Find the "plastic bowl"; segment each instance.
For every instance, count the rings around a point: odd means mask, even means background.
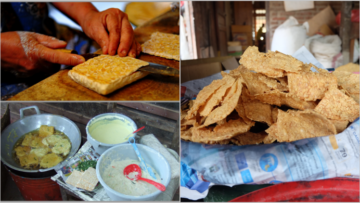
[[[133,128],[132,132],[136,130],[137,129],[137,125],[136,124],[133,120],[126,116],[122,114],[116,113],[104,113],[106,114],[101,114],[93,118],[87,123],[86,128],[87,139],[91,144],[97,153],[101,155],[103,153],[108,149],[114,146],[125,143],[127,142],[125,142],[114,144],[109,144],[103,143],[95,139],[91,136],[91,126],[97,123],[98,122],[102,122],[108,120],[112,120],[116,119],[127,123]],[[135,133],[133,136],[137,135]]]
[[[131,144],[121,144],[113,147],[105,151],[100,157],[97,163],[96,170],[97,177],[101,184],[112,201],[145,201],[154,200],[162,191],[158,190],[153,193],[147,195],[141,196],[132,196],[123,194],[118,192],[111,188],[103,181],[102,177],[106,168],[110,165],[113,160],[123,160],[127,158],[131,159],[138,160],[138,158]],[[166,188],[171,180],[171,172],[169,164],[166,160],[160,153],[149,147],[141,144],[137,144],[138,149],[144,161],[158,172],[162,180],[161,182]]]

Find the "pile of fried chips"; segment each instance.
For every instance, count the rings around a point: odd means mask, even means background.
[[[316,67],[312,64],[305,64],[295,58],[278,52],[260,53],[257,47],[253,46],[248,48],[241,58],[239,67],[229,73],[222,72],[223,79],[214,81],[199,92],[195,101],[191,102],[188,109],[181,110],[181,139],[189,141],[208,144],[234,144],[239,145],[262,144],[269,144],[275,142],[289,142],[302,139],[336,134],[341,132],[353,121],[359,116],[359,75],[348,72],[337,72],[331,73]]]

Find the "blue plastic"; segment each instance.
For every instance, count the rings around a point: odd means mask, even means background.
[[[151,168],[147,166],[143,159],[142,158],[140,153],[136,145],[135,140],[133,137],[130,137],[129,140],[129,142],[133,147],[139,159],[140,163],[140,167],[142,170],[146,170],[149,174],[149,175],[155,179],[156,179],[155,175]]]

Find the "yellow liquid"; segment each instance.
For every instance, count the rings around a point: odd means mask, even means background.
[[[127,135],[131,134],[134,130],[133,129],[128,121],[124,120],[112,119],[114,120],[101,120],[96,122],[89,127],[89,132],[91,136],[92,137],[96,140],[103,143],[108,144],[116,144],[126,142],[128,141]]]

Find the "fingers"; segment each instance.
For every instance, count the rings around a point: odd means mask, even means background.
[[[102,49],[103,54],[108,54],[109,52],[109,38],[108,34],[104,28],[102,27],[98,29],[96,29],[96,33],[97,32],[94,36],[97,36],[94,39],[100,46]]]
[[[44,46],[40,46],[39,49],[39,57],[44,60],[48,61],[52,63],[63,64],[73,66],[75,66],[86,61],[85,60],[82,56],[79,55],[66,53],[58,51],[48,48]]]
[[[135,58],[137,54],[137,43],[134,39],[133,42],[133,43],[129,51],[128,55],[131,57]]]
[[[136,41],[137,47],[137,55],[139,55],[141,53],[142,49],[140,44]]]
[[[119,14],[116,14],[118,13],[114,11],[116,15],[112,14],[107,15],[106,24],[107,22],[107,27],[109,31],[109,45],[108,54],[113,55],[115,55],[117,51],[120,40],[121,24],[122,23],[119,19]]]
[[[120,43],[118,50],[118,52],[119,56],[123,56],[121,57],[128,55],[128,54],[133,43],[133,30],[129,22],[126,14],[124,14],[124,15],[121,22],[122,22],[121,30]]]
[[[55,49],[62,48],[66,47],[67,42],[54,38],[56,37],[52,37],[40,34],[34,33],[34,35],[38,42],[43,45],[50,48]]]

